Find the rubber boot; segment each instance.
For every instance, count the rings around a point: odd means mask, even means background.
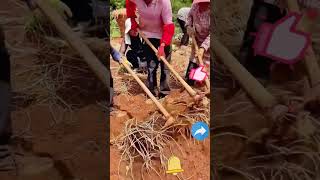
[[[186,73],[185,77],[187,84],[191,85],[192,87],[195,83],[195,80],[190,79],[189,75],[192,69],[198,68],[199,67],[197,63],[190,61],[189,62]]]
[[[273,60],[266,57],[260,56],[259,55],[255,56],[254,51],[252,47],[255,40],[255,34],[263,23],[274,23],[278,20],[285,16],[286,13],[281,11],[281,9],[275,5],[266,3],[261,0],[254,0],[249,19],[247,23],[247,26],[243,40],[243,43],[240,50],[240,57],[239,59],[241,64],[244,65],[247,70],[253,75],[258,78],[261,78],[266,80],[270,78],[270,67]]]

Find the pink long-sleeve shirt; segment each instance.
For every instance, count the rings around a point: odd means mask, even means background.
[[[147,38],[154,38],[161,39],[163,34],[163,26],[166,24],[171,24],[173,23],[172,18],[172,9],[170,0],[154,0],[148,5],[143,1],[145,0],[129,0],[132,1],[136,5],[139,16],[139,26],[141,31],[145,34]]]

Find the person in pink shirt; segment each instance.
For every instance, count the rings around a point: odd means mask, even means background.
[[[150,40],[150,41],[158,50],[158,54],[155,54],[153,50],[145,43],[143,48],[145,55],[147,58],[148,75],[147,86],[152,93],[156,96],[157,82],[157,70],[160,63],[161,68],[160,87],[160,91],[158,95],[161,98],[169,94],[170,90],[169,84],[170,72],[163,62],[162,63],[159,59],[160,56],[165,56],[169,62],[171,58],[171,48],[170,46],[174,32],[175,27],[172,18],[172,11],[171,4],[170,0],[126,0],[126,9],[127,17],[131,19],[131,28],[130,32],[129,32],[131,36],[138,36],[137,28]],[[138,11],[139,17],[139,25],[135,19],[137,18],[136,11]]]
[[[195,50],[194,46],[192,46],[192,50],[186,74],[186,79],[188,84],[190,85],[194,85],[194,80],[193,80],[189,78],[189,74],[191,70],[198,67],[197,60],[196,62],[195,55],[196,53],[200,56],[203,57],[203,60],[205,64],[209,64],[210,62],[210,50],[209,52],[210,44],[210,0],[194,0],[186,22],[187,31],[190,36],[190,37],[195,36],[196,41],[199,48],[198,52],[195,52]]]

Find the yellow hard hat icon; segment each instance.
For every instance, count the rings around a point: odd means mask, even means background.
[[[171,156],[168,161],[168,171],[167,169],[166,173],[169,174],[177,175],[177,173],[185,171],[181,168],[180,158],[179,160],[179,158],[175,156]]]

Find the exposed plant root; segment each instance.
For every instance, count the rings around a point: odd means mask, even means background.
[[[197,121],[204,121],[209,123],[209,108],[194,107],[195,109],[179,115],[175,123],[169,127],[163,128],[165,121],[160,115],[154,114],[150,117],[150,119],[140,123],[134,119],[131,119],[126,122],[124,130],[122,134],[112,141],[112,144],[115,144],[122,153],[121,160],[119,167],[122,162],[126,162],[128,167],[127,171],[132,171],[132,167],[133,163],[139,159],[143,161],[143,167],[141,170],[141,174],[149,173],[153,170],[160,177],[161,172],[159,172],[155,167],[155,159],[160,160],[160,164],[163,171],[167,169],[166,168],[168,157],[164,154],[164,150],[167,146],[168,142],[174,142],[177,148],[182,152],[181,148],[176,141],[175,138],[178,134],[184,138],[190,138],[191,134],[189,129],[191,124]]]

